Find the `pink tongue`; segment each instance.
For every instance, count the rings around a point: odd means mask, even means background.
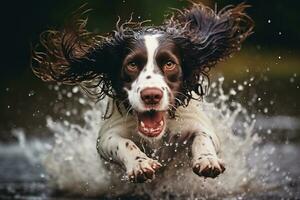
[[[142,113],[138,115],[139,121],[142,121],[145,125],[145,127],[150,128],[154,128],[158,127],[160,122],[163,118],[164,114],[164,112],[144,112],[146,113]]]

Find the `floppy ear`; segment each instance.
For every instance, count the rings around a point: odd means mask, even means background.
[[[115,95],[112,89],[112,79],[111,75],[112,71],[116,71],[115,67],[119,67],[118,58],[121,46],[123,41],[120,37],[120,33],[116,31],[106,37],[100,36],[87,31],[86,29],[87,19],[80,19],[87,11],[82,12],[82,6],[73,16],[72,18],[61,31],[47,31],[41,34],[40,42],[41,44],[37,50],[33,51],[33,58],[32,69],[35,75],[42,79],[44,81],[52,81],[72,85],[78,84],[89,93],[99,99],[105,95],[113,96]],[[99,90],[92,91],[88,89],[97,88]]]
[[[95,65],[95,61],[92,57],[94,50],[100,51],[101,48],[97,39],[96,36],[88,32],[85,27],[87,20],[75,19],[72,22],[65,26],[63,30],[57,31],[50,30],[42,33],[40,37],[40,41],[41,45],[38,50],[33,51],[33,60],[32,69],[35,74],[44,81],[54,81],[69,84],[76,84],[83,80],[92,79],[99,75],[98,70]]]
[[[184,61],[193,69],[202,71],[206,67],[214,66],[217,62],[229,56],[234,52],[239,50],[242,42],[252,33],[253,25],[254,24],[252,20],[244,11],[249,6],[242,3],[235,7],[231,6],[228,6],[217,12],[208,7],[201,4],[193,3],[191,8],[182,10],[182,11],[179,10],[175,13],[165,22],[166,30],[180,46],[183,50],[182,51]]]

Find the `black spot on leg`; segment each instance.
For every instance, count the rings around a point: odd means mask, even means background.
[[[119,147],[117,145],[116,149],[119,150]]]
[[[142,157],[137,156],[135,159],[137,160],[141,158]]]
[[[129,142],[127,142],[125,144],[127,148],[129,146]]]
[[[202,157],[213,156],[215,156],[211,153],[205,153],[201,154]]]
[[[109,135],[108,140],[111,140],[112,136],[110,136]]]
[[[146,79],[150,79],[151,77],[149,74],[147,77],[146,75]]]

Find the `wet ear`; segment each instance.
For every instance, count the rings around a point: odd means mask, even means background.
[[[87,12],[81,7],[72,17],[61,31],[47,31],[41,34],[40,45],[33,52],[33,58],[32,69],[35,75],[44,81],[49,81],[72,85],[80,85],[91,96],[100,99],[107,95],[113,96],[111,73],[116,70],[114,67],[118,66],[119,56],[122,40],[117,40],[116,34],[104,37],[87,31],[86,27],[87,23],[87,18],[82,20],[82,15]]]
[[[240,49],[241,44],[252,32],[254,22],[252,20],[244,11],[249,5],[241,4],[235,7],[231,6],[228,6],[217,12],[206,6],[194,3],[190,9],[179,10],[170,17],[165,23],[167,32],[169,33],[182,49],[183,58],[188,62],[190,66],[201,71],[205,67],[210,67],[214,65],[219,61],[229,56]]]
[[[33,58],[32,69],[35,74],[44,81],[54,81],[66,84],[77,84],[85,80],[90,80],[100,75],[102,71],[95,58],[100,56],[104,52],[103,45],[101,45],[101,40],[95,35],[85,29],[87,20],[80,19],[76,19],[65,26],[63,30],[57,31],[50,30],[42,33],[40,37],[40,45],[37,49],[33,51]]]

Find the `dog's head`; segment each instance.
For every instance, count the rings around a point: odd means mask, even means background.
[[[136,115],[138,120],[138,130],[141,135],[149,137],[156,137],[161,136],[164,131],[166,123],[166,116],[171,107],[175,107],[175,100],[182,84],[182,72],[180,50],[174,42],[163,34],[157,33],[156,34],[146,33],[132,43],[131,49],[123,59],[121,71],[121,79],[128,98],[129,105]]]
[[[85,28],[86,20],[78,20],[61,31],[51,31],[44,33],[41,44],[45,48],[44,52],[35,52],[34,57],[38,64],[33,66],[33,70],[37,76],[46,81],[55,81],[67,84],[80,84],[94,80],[98,81],[97,85],[100,89],[99,98],[107,95],[115,99],[118,105],[122,104],[137,117],[138,131],[145,138],[160,138],[164,133],[166,126],[166,117],[174,112],[178,106],[187,104],[196,94],[203,95],[200,79],[202,75],[207,75],[207,70],[221,60],[229,56],[240,49],[241,42],[252,32],[253,25],[252,20],[243,12],[247,5],[241,4],[236,7],[228,7],[217,13],[209,8],[200,4],[193,4],[191,8],[176,12],[167,19],[161,27],[145,26],[141,23],[134,23],[130,21],[123,24],[107,37],[103,37],[87,32]]]

